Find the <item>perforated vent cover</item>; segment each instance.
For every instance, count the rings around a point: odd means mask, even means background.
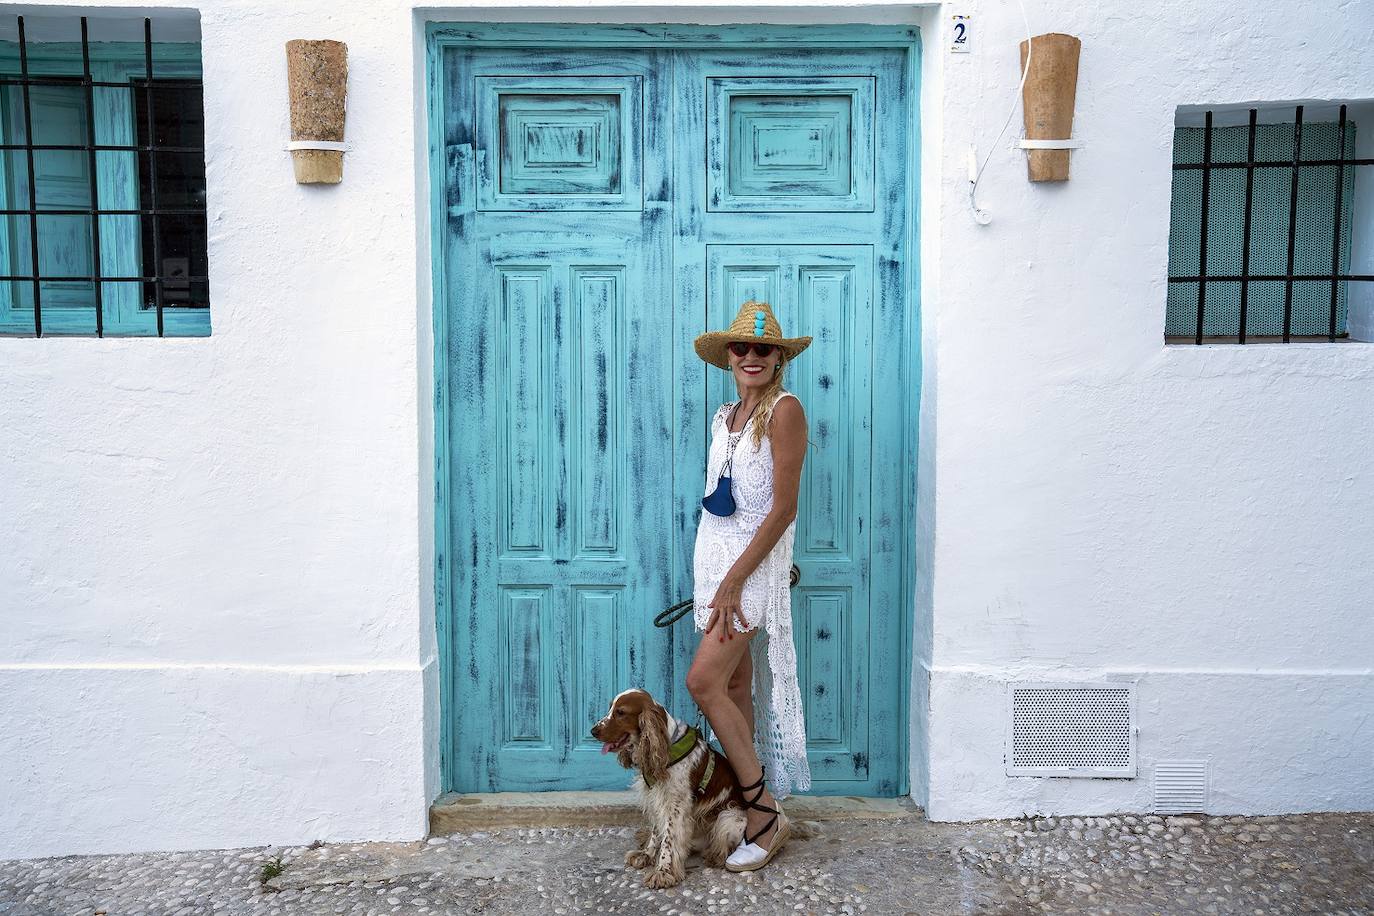
[[[1133,777],[1136,772],[1133,684],[1068,684],[1022,683],[1010,685],[1007,767],[1008,775]]]

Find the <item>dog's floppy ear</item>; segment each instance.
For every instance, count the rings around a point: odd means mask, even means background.
[[[667,778],[668,756],[667,713],[661,705],[655,703],[648,706],[640,715],[638,721],[639,734],[635,750],[635,765],[651,782],[657,782]]]

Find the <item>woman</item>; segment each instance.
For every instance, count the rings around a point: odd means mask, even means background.
[[[712,422],[706,490],[694,551],[694,620],[703,635],[687,678],[687,687],[709,721],[745,792],[747,822],[744,838],[725,865],[734,872],[760,869],[776,855],[789,836],[789,824],[776,800],[811,786],[792,633],[789,586],[798,492],[807,439],[806,418],[798,398],[782,388],[786,364],[810,344],[811,337],[785,339],[768,303],[746,301],[728,331],[705,333],[695,340],[695,350],[704,361],[731,372],[740,398],[717,409]],[[755,736],[755,697],[759,703],[759,727]]]

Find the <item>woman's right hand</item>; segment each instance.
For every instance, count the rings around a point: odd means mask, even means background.
[[[741,605],[743,582],[735,580],[732,576],[727,575],[722,581],[713,599],[708,605],[713,610],[705,631],[709,635],[719,622],[722,630],[718,637],[722,642],[727,638],[733,638],[735,629],[731,624],[737,621],[741,629],[748,630],[748,624],[743,615]]]

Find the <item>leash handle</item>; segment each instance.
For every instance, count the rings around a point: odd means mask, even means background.
[[[672,605],[664,610],[654,617],[653,622],[656,627],[663,628],[670,626],[686,615],[692,608],[694,600],[690,598]]]
[[[659,628],[665,628],[675,623],[687,614],[692,608],[694,600],[690,598],[672,605],[666,608],[653,618],[654,625]],[[797,565],[793,564],[789,572],[789,587],[795,587],[800,579],[800,571]]]

